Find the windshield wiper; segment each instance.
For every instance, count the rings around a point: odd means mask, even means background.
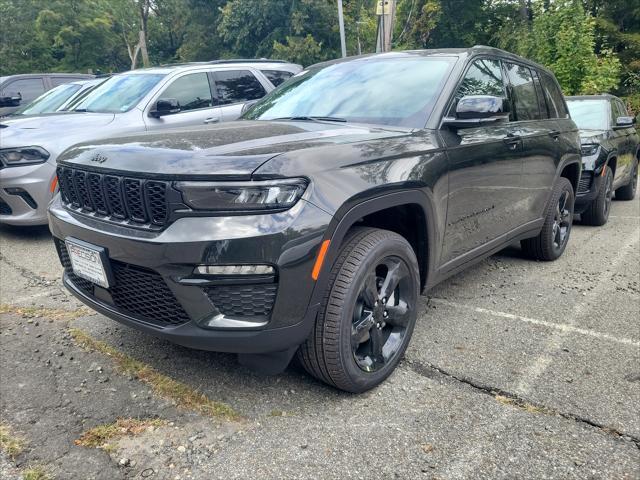
[[[322,121],[337,122],[346,123],[347,121],[346,119],[338,117],[324,116],[292,116],[288,117],[279,117],[272,120],[280,120],[303,121]]]

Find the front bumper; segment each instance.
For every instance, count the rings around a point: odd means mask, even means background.
[[[105,248],[116,275],[116,284],[106,290],[83,282],[69,268],[65,268],[64,283],[75,296],[94,309],[117,321],[188,347],[214,351],[254,354],[282,351],[300,344],[309,335],[318,306],[309,304],[316,284],[311,277],[315,257],[331,217],[313,205],[302,200],[288,211],[274,214],[221,217],[180,218],[159,233],[117,225],[68,211],[57,196],[49,208],[50,228],[58,244],[71,237]],[[254,317],[253,311],[264,307],[265,296],[245,295],[249,280],[225,282],[223,291],[228,298],[212,295],[208,289],[220,284],[219,280],[193,276],[195,265],[266,264],[276,266],[275,299],[265,315]],[[211,320],[222,317],[228,320],[223,328],[210,328]],[[134,286],[125,284],[137,275],[140,279]],[[184,313],[173,318],[166,313],[179,310]],[[149,279],[155,279],[158,288],[148,285]],[[252,309],[251,301],[258,302],[258,307]]]
[[[588,170],[583,170],[575,200],[575,213],[582,213],[595,199],[599,193],[602,185],[604,181],[604,177],[600,174],[602,171],[597,174],[595,172]]]
[[[47,206],[52,197],[51,187],[55,174],[55,167],[48,162],[36,165],[4,168],[0,171],[0,223],[15,225],[45,225],[47,221]],[[22,195],[8,193],[6,189],[21,189]]]

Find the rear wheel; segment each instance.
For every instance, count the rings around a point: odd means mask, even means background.
[[[637,188],[638,176],[638,161],[636,161],[634,166],[632,170],[632,175],[628,184],[622,187],[618,188],[615,192],[615,196],[617,200],[634,200]]]
[[[561,177],[557,181],[545,213],[544,223],[541,231],[538,236],[523,240],[521,244],[523,251],[530,257],[538,260],[551,261],[560,257],[564,251],[568,242],[572,226],[574,206],[574,193],[572,185],[568,179]]]
[[[331,271],[328,287],[323,299],[313,332],[299,350],[298,355],[303,366],[310,374],[323,381],[342,390],[357,393],[371,389],[385,380],[393,371],[401,359],[411,338],[417,315],[417,303],[420,283],[417,260],[412,247],[402,236],[390,231],[368,228],[356,228],[349,234]]]
[[[613,175],[610,168],[606,168],[605,177],[597,196],[582,214],[581,219],[583,223],[594,226],[601,226],[607,223],[613,196]]]

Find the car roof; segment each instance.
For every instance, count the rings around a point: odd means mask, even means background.
[[[89,79],[96,77],[92,74],[80,73],[31,73],[27,74],[19,74],[4,76],[0,77],[0,84],[6,80],[17,78],[31,78],[50,77],[54,76],[61,77],[71,77],[76,78],[80,77]]]
[[[498,48],[481,45],[477,45],[467,48],[448,48],[396,51],[372,54],[368,54],[331,60],[313,65],[312,67],[321,67],[333,64],[363,59],[380,58],[397,58],[421,56],[423,57],[434,56],[446,56],[471,57],[481,55],[488,55],[495,56],[532,66],[549,74],[554,75],[547,68],[535,62],[520,56]]]
[[[595,95],[587,95],[567,96],[565,97],[567,101],[572,100],[609,100],[616,99],[620,100],[619,97],[606,93]]]
[[[129,74],[147,73],[156,74],[166,74],[178,71],[187,71],[193,69],[198,69],[209,66],[216,66],[223,69],[237,67],[249,67],[261,69],[269,69],[290,71],[292,69],[300,70],[302,67],[299,65],[284,61],[279,60],[261,59],[231,59],[227,60],[220,60],[201,62],[192,62],[186,63],[168,64],[123,72]]]

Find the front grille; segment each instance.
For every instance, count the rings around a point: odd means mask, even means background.
[[[169,210],[167,197],[168,183],[163,181],[149,180],[89,172],[75,168],[59,166],[57,172],[62,200],[67,207],[82,213],[92,214],[110,221],[121,222],[125,221],[137,225],[149,225],[162,226],[166,224]]]
[[[580,178],[578,185],[577,194],[589,192],[593,178],[593,172],[589,171],[583,171]]]
[[[214,305],[223,315],[233,317],[258,316],[268,316],[272,311],[277,291],[277,284],[260,284],[258,285],[236,285],[214,286],[205,288],[205,292]]]
[[[173,294],[161,276],[155,271],[142,267],[118,261],[112,259],[110,262],[115,283],[108,290],[116,307],[125,314],[140,318],[144,321],[164,326],[175,326],[180,325],[190,320],[188,315]],[[65,244],[57,238],[55,242],[63,266],[71,283],[88,296],[94,296],[95,284],[74,274]]]
[[[12,210],[10,206],[3,200],[0,197],[0,215],[10,215],[12,214]]]

